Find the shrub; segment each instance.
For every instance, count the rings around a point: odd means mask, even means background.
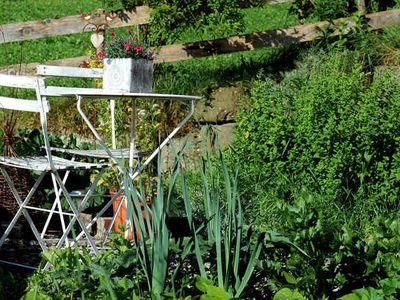
[[[287,74],[278,85],[270,79],[259,80],[252,89],[250,107],[239,117],[235,145],[235,150],[242,165],[244,186],[254,182],[270,182],[273,190],[268,193],[285,198],[291,185],[304,186],[312,191],[326,195],[326,201],[334,201],[340,208],[350,208],[358,214],[358,210],[366,210],[372,213],[377,208],[370,204],[379,203],[384,210],[396,207],[399,193],[399,184],[398,180],[400,172],[398,143],[400,99],[399,84],[390,71],[383,71],[374,75],[365,70],[362,57],[355,52],[347,51],[324,56],[319,60],[312,57],[297,71]]]

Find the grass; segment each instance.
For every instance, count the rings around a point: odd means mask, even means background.
[[[6,55],[0,55],[0,66],[5,66],[19,63],[42,62],[71,57],[84,56],[90,47],[89,33],[82,34],[74,34],[66,36],[52,37],[36,40],[10,43],[0,45],[0,51]],[[70,1],[66,2],[53,0],[51,1],[40,1],[26,0],[22,6],[19,2],[10,1],[6,1],[5,5],[9,8],[0,12],[0,23],[5,24],[25,21],[59,17],[69,15],[78,15],[80,10],[87,11],[93,11],[98,7],[102,6],[102,1]],[[288,10],[289,4],[270,5],[260,8],[252,8],[244,10],[245,18],[245,27],[242,33],[247,33],[255,31],[262,31],[290,26],[296,24],[296,19],[292,16],[288,16]],[[188,29],[176,43],[204,40],[213,38],[212,32],[205,30],[201,32],[195,29]],[[35,48],[35,52],[30,50]]]
[[[255,78],[259,70],[263,69],[267,72],[277,72],[286,67],[291,67],[297,52],[294,46],[261,49],[256,51],[250,51],[163,64],[155,66],[155,91],[167,93],[208,95],[216,88],[220,86],[229,86],[237,82],[250,81]],[[0,44],[0,67],[21,63],[22,65],[34,62],[43,63],[64,58],[84,56],[91,47],[90,40],[90,33],[83,33],[63,36],[43,38],[37,40]],[[9,9],[0,11],[0,24],[59,17],[69,15],[78,15],[80,10],[86,11],[92,11],[101,6],[103,1],[71,1],[67,2],[56,0],[39,1],[27,0],[22,2],[6,1],[5,6]],[[242,33],[267,30],[291,26],[296,24],[296,17],[288,15],[289,4],[267,5],[263,7],[244,9],[244,18],[245,26]],[[214,38],[212,32],[202,31],[188,28],[176,43],[180,43]],[[63,113],[67,126],[55,126],[56,131],[61,128],[75,124],[73,113],[67,110]],[[63,101],[54,104],[52,109],[59,110],[66,108]],[[74,128],[69,129],[75,132],[82,132],[80,124],[76,124]],[[60,121],[52,122],[51,115],[49,121],[50,125]]]
[[[0,10],[0,24],[5,24],[39,20],[51,18],[53,19],[71,15],[79,15],[81,9],[84,12],[95,10],[100,7],[104,7],[104,1],[100,0],[71,0],[67,1],[59,0],[39,0],[41,1],[33,0],[2,0],[2,10]],[[113,8],[120,8],[116,6]]]

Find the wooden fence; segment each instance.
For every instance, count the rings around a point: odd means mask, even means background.
[[[243,51],[248,51],[263,48],[296,43],[308,42],[322,35],[322,29],[331,26],[334,28],[341,24],[346,23],[346,31],[351,31],[355,26],[354,20],[351,18],[337,20],[331,23],[325,21],[313,24],[301,25],[284,29],[280,29],[263,32],[259,32],[242,35],[234,36],[224,39],[219,39],[189,43],[169,45],[161,47],[155,63],[172,62],[196,58],[229,53]],[[390,10],[366,15],[367,22],[371,29],[375,30],[394,25],[400,25],[400,10]],[[46,64],[65,66],[79,66],[86,57],[77,57],[48,62]],[[22,66],[22,72],[28,74],[34,73],[37,63],[31,63]],[[15,73],[20,67],[20,65],[1,68],[0,72]],[[340,31],[336,30],[331,35],[338,35]]]
[[[88,23],[88,21],[79,15],[74,16],[69,16],[56,19],[50,19],[11,24],[0,25],[0,44],[5,43],[37,39],[52,36],[57,36],[77,33],[81,33]],[[148,6],[140,6],[131,11],[125,11],[120,14],[120,17],[114,16],[113,20],[108,23],[111,28],[120,27],[131,26],[149,23],[151,10]],[[101,14],[98,18],[103,18],[105,23],[104,16],[105,15]],[[94,22],[102,22],[97,20]]]
[[[13,42],[30,40],[53,36],[59,36],[77,33],[81,33],[86,24],[89,22],[80,15],[76,15],[52,19],[11,24],[0,24],[0,44]],[[112,28],[148,24],[150,20],[151,8],[147,6],[138,6],[134,10],[117,12],[110,16],[114,19],[108,23],[109,27]],[[267,3],[274,4],[288,2],[291,0],[268,0]],[[104,22],[104,15],[100,14],[99,18],[103,18]],[[99,20],[94,21],[99,23]]]

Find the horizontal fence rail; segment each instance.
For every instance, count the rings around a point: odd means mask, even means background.
[[[0,44],[21,41],[37,39],[53,36],[59,36],[77,33],[81,33],[83,29],[89,22],[79,15],[75,15],[54,19],[50,19],[11,24],[0,24]],[[108,25],[112,28],[128,26],[132,26],[144,24],[148,24],[150,21],[151,8],[147,6],[137,6],[134,10],[122,11],[122,13],[113,15],[113,20]],[[267,0],[266,4],[278,4],[291,1],[292,0]]]
[[[234,36],[224,39],[220,39],[190,43],[169,45],[161,47],[154,63],[173,62],[215,55],[224,54],[242,51],[246,51],[295,43],[309,42],[318,37],[322,37],[322,29],[332,25],[332,29],[345,22],[348,32],[355,28],[355,21],[350,18],[346,18],[333,21],[332,23],[324,21],[312,24],[301,25],[284,29],[280,29],[263,32],[251,33],[243,35]],[[396,25],[400,25],[400,10],[390,10],[366,15],[367,24],[373,30],[377,30],[389,26]],[[0,72],[7,73],[14,73],[21,68],[23,74],[33,74],[38,63],[30,63],[30,64],[5,67],[0,69]],[[47,62],[46,64],[62,66],[80,66],[87,57],[77,57]],[[331,35],[334,36],[340,33],[338,30],[334,30]]]
[[[88,25],[88,21],[78,15],[74,16],[69,16],[56,19],[50,19],[12,24],[0,24],[0,44],[5,43],[20,41],[30,40],[53,36],[58,36],[76,33],[82,33],[83,29]],[[113,16],[113,20],[107,23],[111,28],[130,26],[145,24],[149,23],[151,10],[148,6],[140,6],[131,11],[124,11],[121,15],[121,17]]]

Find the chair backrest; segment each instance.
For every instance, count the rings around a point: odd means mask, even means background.
[[[32,112],[39,113],[41,122],[42,132],[44,139],[44,144],[49,164],[52,169],[54,169],[50,148],[50,144],[47,129],[47,114],[50,110],[50,106],[46,98],[46,97],[41,96],[40,91],[44,86],[44,82],[43,78],[32,76],[11,75],[5,74],[0,74],[0,88],[13,88],[28,89],[35,91],[36,99],[25,99],[17,98],[2,94],[3,89],[0,89],[0,109],[15,110],[15,111]]]
[[[37,65],[37,75],[49,77],[66,77],[89,78],[103,78],[103,69],[97,68],[89,68],[71,67],[57,66],[41,65]]]
[[[97,68],[66,67],[60,66],[38,65],[36,69],[37,75],[47,79],[51,77],[66,78],[94,79],[103,79],[103,69]],[[61,96],[66,93],[74,93],[78,94],[83,91],[87,92],[91,90],[101,93],[100,89],[88,88],[84,88],[65,86],[56,86],[47,84],[44,88],[40,90],[41,95],[45,97],[57,97]],[[116,136],[115,127],[115,123],[114,119],[115,115],[114,108],[114,100],[110,100],[110,120],[112,124],[112,130],[111,137],[113,146],[115,149],[115,134]]]
[[[41,86],[44,86],[44,82],[42,78],[31,76],[22,76],[14,75],[0,74],[0,87],[18,88],[25,89],[30,89],[36,91],[36,99],[23,99],[0,95],[0,108],[3,109],[42,113],[47,113],[51,109],[46,99],[41,98],[39,95],[39,90]]]
[[[71,67],[57,66],[41,65],[37,66],[36,74],[45,78],[55,77],[60,78],[99,79],[103,79],[103,69],[97,68],[89,68]],[[41,90],[41,94],[45,96],[60,96],[65,93],[79,93],[80,90],[88,88],[83,88],[63,86],[57,86],[45,84],[47,85]]]

